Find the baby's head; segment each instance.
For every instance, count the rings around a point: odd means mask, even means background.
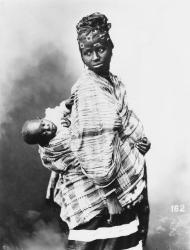
[[[25,122],[22,128],[22,135],[25,142],[29,144],[38,144],[42,146],[43,146],[47,145],[52,138],[56,135],[57,128],[55,124],[52,122],[48,120],[44,119],[36,119],[32,120],[29,120]]]

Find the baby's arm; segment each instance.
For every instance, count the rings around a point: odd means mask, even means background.
[[[48,185],[46,193],[46,199],[50,201],[53,201],[54,199],[53,200],[54,196],[54,192],[57,182],[59,178],[59,174],[53,171],[52,171],[50,176]]]

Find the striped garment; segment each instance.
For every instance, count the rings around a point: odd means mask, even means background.
[[[94,73],[88,70],[82,76],[73,88],[74,103],[71,116],[71,128],[64,128],[63,132],[59,131],[56,136],[50,143],[49,147],[39,149],[43,165],[48,168],[60,172],[60,177],[54,192],[54,199],[61,207],[61,218],[68,223],[70,230],[89,221],[99,214],[106,206],[105,196],[111,191],[115,189],[118,199],[123,207],[137,199],[140,195],[145,187],[144,174],[144,158],[139,152],[135,146],[135,142],[144,136],[143,126],[133,112],[128,110],[126,99],[126,92],[123,84],[115,76],[111,75],[113,86],[104,79],[98,76]],[[63,115],[61,108],[54,110],[58,117]],[[51,115],[45,118],[51,119]],[[55,119],[52,121],[57,125]],[[79,101],[82,100],[82,105]],[[62,151],[63,157],[61,155]]]
[[[83,172],[88,178],[92,179],[95,184],[101,187],[107,187],[109,191],[110,184],[114,182],[124,182],[127,188],[133,188],[133,184],[137,181],[142,173],[144,164],[144,158],[135,146],[136,141],[144,136],[144,130],[142,124],[132,111],[128,109],[125,85],[115,76],[110,73],[110,77],[112,84],[109,81],[89,70],[86,70],[73,87],[72,90],[72,95],[74,100],[74,104],[72,108],[71,119],[71,131],[72,135],[71,140],[71,149],[79,160]],[[122,174],[127,177],[122,179]]]
[[[107,223],[107,220],[109,216],[106,210],[103,210],[100,215],[97,216],[89,222],[70,231],[69,236],[69,241],[68,250],[126,250],[124,249],[133,250],[142,250],[142,243],[140,235],[138,231],[139,223],[138,217],[136,215],[133,211],[124,210],[121,215],[118,215],[115,219],[115,221],[112,226]]]

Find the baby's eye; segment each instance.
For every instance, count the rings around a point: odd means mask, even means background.
[[[45,125],[45,122],[42,120],[40,124],[42,127]]]

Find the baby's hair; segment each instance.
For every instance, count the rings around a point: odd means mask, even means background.
[[[39,120],[40,119],[37,119],[33,120],[27,120],[24,124],[21,131],[22,136],[24,140],[27,144],[32,144],[30,145],[37,144],[39,143],[39,135],[36,134],[31,132],[30,129],[31,122],[32,123],[37,121],[35,120]]]

